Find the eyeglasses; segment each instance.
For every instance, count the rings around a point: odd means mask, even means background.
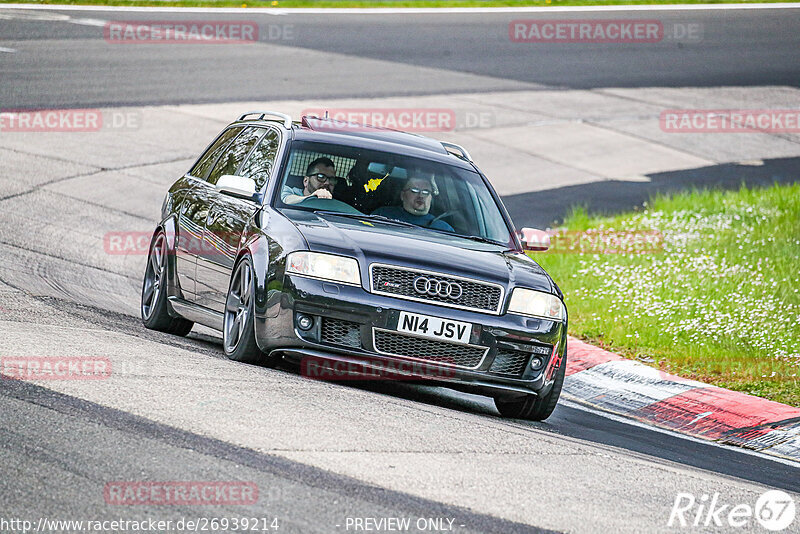
[[[335,176],[329,176],[325,174],[320,172],[321,173],[314,173],[307,176],[316,178],[318,182],[324,183],[328,182],[332,184],[336,184],[338,182],[338,178]]]
[[[414,194],[418,194],[424,196],[428,196],[432,194],[432,191],[428,189],[421,189],[419,188],[414,187],[410,188],[404,189],[404,191],[409,191],[413,193]]]

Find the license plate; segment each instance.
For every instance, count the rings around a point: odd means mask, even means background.
[[[405,312],[400,312],[397,331],[404,332],[445,341],[468,344],[472,328],[472,323],[461,322],[430,316]]]

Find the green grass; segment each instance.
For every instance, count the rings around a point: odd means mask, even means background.
[[[789,2],[793,0],[613,0],[273,0],[256,1],[236,0],[31,0],[0,0],[0,3],[15,3],[22,2],[34,4],[71,5],[143,6],[198,7],[238,7],[261,8],[265,7],[292,8],[359,8],[434,7],[492,7],[553,6],[617,5],[684,4],[758,3],[776,3]]]
[[[575,208],[564,224],[571,231],[592,231],[582,235],[582,246],[575,247],[576,240],[554,237],[554,248],[546,253],[530,253],[549,272],[564,291],[570,318],[570,334],[671,373],[800,407],[800,202],[800,184],[735,191],[696,191],[657,197],[638,211],[607,218],[589,216],[583,208]],[[617,237],[641,230],[655,230],[663,239],[659,246],[629,245],[636,253],[605,253],[596,243],[598,234]],[[576,250],[566,251],[571,243]],[[620,249],[618,240],[612,248]]]

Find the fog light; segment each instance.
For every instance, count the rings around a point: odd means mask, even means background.
[[[544,360],[540,357],[536,356],[531,359],[531,364],[530,362],[531,368],[535,371],[537,371],[543,368],[544,364]]]
[[[304,331],[307,331],[313,327],[314,321],[312,317],[304,314],[298,314],[296,321],[298,328]]]

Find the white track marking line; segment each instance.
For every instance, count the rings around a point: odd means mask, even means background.
[[[691,425],[695,423],[701,419],[710,415],[713,415],[713,412],[708,411],[710,412],[705,412],[698,415],[691,421],[687,425]]]
[[[12,20],[33,21],[46,21],[50,22],[57,21],[65,21],[70,18],[68,15],[38,10],[13,10],[4,12],[0,11],[0,18]]]
[[[562,397],[558,403],[574,409],[585,411],[618,422],[646,429],[664,434],[698,443],[709,445],[728,450],[742,453],[787,465],[796,468],[800,468],[800,462],[795,461],[779,456],[764,453],[741,447],[725,444],[703,439],[655,426],[652,426],[639,421],[609,412],[593,408],[585,404]]]
[[[240,13],[247,12],[272,15],[303,14],[441,14],[527,13],[594,12],[655,11],[693,11],[716,10],[753,10],[796,9],[800,8],[800,3],[772,3],[768,4],[703,4],[683,5],[679,4],[663,5],[629,5],[583,6],[517,7],[457,8],[332,8],[328,9],[312,8],[200,8],[125,6],[90,6],[50,4],[46,5],[34,4],[0,4],[0,9],[17,9],[67,11],[146,12],[197,13]]]
[[[76,19],[72,19],[65,21],[72,24],[90,26],[101,27],[105,27],[108,21],[98,19],[86,18],[80,18]]]
[[[0,11],[0,20],[19,20],[25,22],[35,21],[40,22],[66,22],[79,25],[95,26],[104,27],[109,21],[91,18],[73,18],[69,15],[44,12],[21,12],[17,11],[5,12]]]
[[[16,53],[17,51],[17,50],[10,48],[4,47],[0,47],[0,53]]]

